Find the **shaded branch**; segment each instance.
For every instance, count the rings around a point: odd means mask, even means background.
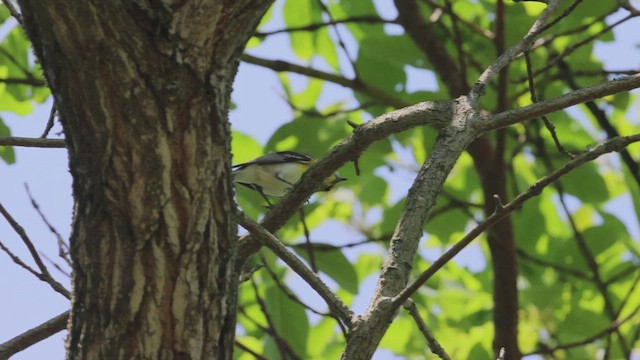
[[[416,323],[420,331],[423,335],[427,341],[430,350],[439,357],[444,360],[449,360],[451,359],[445,350],[435,338],[421,317],[415,304],[412,299],[407,299],[404,305],[404,307],[409,313],[412,317]]]

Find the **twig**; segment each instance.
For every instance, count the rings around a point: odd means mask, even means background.
[[[28,138],[20,137],[0,137],[0,146],[18,146],[27,147],[50,148],[66,148],[65,140],[57,139]]]
[[[275,272],[271,269],[266,260],[262,255],[261,260],[263,264],[262,268],[266,270],[278,288],[280,288],[285,295],[294,302],[299,304],[306,309],[320,316],[330,316],[331,314],[327,313],[317,310],[310,306],[305,303],[301,300],[284,284],[280,280]]]
[[[332,19],[329,21],[301,26],[287,28],[265,32],[258,32],[254,33],[254,37],[263,38],[272,35],[295,32],[302,31],[314,31],[324,27],[340,24],[353,23],[360,23],[379,24],[394,23],[397,21],[383,19],[376,15],[365,15],[363,16],[355,16],[343,19],[337,19],[339,20]]]
[[[69,299],[70,297],[70,292],[61,284],[54,279],[44,264],[31,240],[26,233],[23,227],[18,224],[15,220],[8,212],[0,202],[0,213],[5,219],[23,242],[40,271],[40,274],[26,268],[40,280],[49,284],[52,289]],[[5,248],[3,244],[2,248],[6,252]],[[16,261],[12,256],[12,260]]]
[[[27,85],[35,87],[46,87],[47,85],[45,81],[39,79],[33,78],[0,78],[0,83],[2,83],[12,85]]]
[[[449,360],[451,359],[445,350],[435,338],[424,322],[420,315],[416,306],[413,300],[407,299],[404,304],[404,308],[408,311],[416,323],[419,329],[427,341],[430,350],[439,357],[444,360]]]
[[[355,61],[352,57],[347,48],[336,23],[335,22],[329,9],[322,0],[317,0],[318,3],[331,22],[333,22],[332,26],[335,32],[337,40],[340,47],[344,53],[350,64],[352,70],[354,74],[354,78],[357,79],[359,78],[357,69]]]
[[[574,169],[609,152],[619,151],[630,144],[636,142],[640,141],[640,134],[630,136],[614,138],[606,141],[597,146],[591,151],[581,154],[569,162],[559,169],[540,179],[533,184],[524,192],[520,194],[513,200],[495,212],[482,223],[477,226],[442,255],[426,270],[420,274],[417,278],[393,299],[392,306],[397,308],[402,305],[404,301],[423,285],[434,274],[470,243],[475,238],[512,212],[521,207],[524,202],[540,194],[543,189]]]
[[[0,345],[0,359],[7,359],[17,353],[45,339],[66,328],[69,315],[69,312],[67,311],[49,320],[44,323],[17,336],[1,344]]]
[[[557,272],[567,274],[583,280],[592,281],[591,277],[581,271],[567,267],[554,263],[550,261],[535,257],[529,254],[521,249],[517,249],[517,255],[535,264],[543,266],[552,268]]]
[[[244,54],[241,59],[245,62],[256,65],[266,67],[278,72],[292,72],[311,77],[320,79],[340,85],[368,95],[386,104],[397,108],[401,108],[410,105],[408,102],[397,98],[379,89],[365,83],[359,80],[349,79],[342,76],[325,72],[308,67],[302,66],[279,60],[269,60],[260,58],[246,54]]]
[[[268,326],[268,332],[274,339],[279,350],[282,359],[287,359],[289,356],[294,359],[301,359],[293,350],[287,342],[277,331],[266,305],[262,299],[259,293],[258,287],[254,279],[252,277],[250,281],[254,290],[256,300],[267,322]]]
[[[550,0],[546,9],[541,14],[531,27],[526,35],[520,42],[509,49],[497,58],[480,76],[472,88],[468,96],[473,106],[477,106],[479,99],[482,95],[487,85],[499,74],[500,70],[510,63],[522,52],[530,49],[535,39],[540,33],[548,19],[555,10],[558,4],[558,0]]]
[[[557,134],[555,130],[555,126],[549,121],[547,117],[543,115],[541,118],[546,127],[550,134],[559,152],[566,155],[570,158],[575,158],[575,154],[568,152],[560,142],[558,138]],[[531,95],[531,99],[532,103],[538,103],[538,96],[537,98],[532,71],[532,66],[530,57],[528,51],[525,51],[526,66],[528,78],[529,91]]]
[[[299,210],[301,224],[302,224],[306,247],[307,253],[308,253],[310,266],[313,272],[318,273],[318,269],[317,266],[314,252],[314,248],[310,238],[310,232],[306,223],[304,208],[302,206]]]
[[[254,351],[245,345],[240,342],[238,339],[234,340],[234,345],[240,349],[252,355],[255,359],[260,360],[269,360],[269,359],[262,355]]]
[[[50,131],[54,125],[54,121],[57,109],[56,104],[54,99],[50,112],[50,113],[45,129],[40,137],[41,138],[46,138]]]
[[[294,271],[300,276],[322,297],[329,306],[331,310],[335,312],[342,322],[349,328],[351,327],[353,314],[348,308],[327,286],[317,275],[310,270],[274,236],[270,233],[262,226],[244,214],[241,214],[240,225],[250,232],[254,236],[272,251]]]
[[[585,103],[585,105],[601,127],[606,133],[608,138],[619,136],[619,133],[609,120],[605,112],[599,108],[597,104],[593,101],[589,101]],[[627,149],[624,149],[621,153],[621,157],[624,163],[627,167],[638,185],[640,187],[640,166],[632,157]],[[561,74],[564,75],[563,78],[567,84],[573,91],[579,88],[579,86],[573,78],[571,69],[568,63],[561,61],[558,65]]]
[[[23,20],[21,15],[9,0],[2,0],[2,2],[7,8],[12,17],[14,17],[19,24],[23,26]]]
[[[34,208],[39,215],[42,220],[48,228],[51,233],[56,237],[58,248],[58,254],[67,264],[70,268],[72,266],[70,257],[69,256],[69,248],[62,237],[62,236],[48,220],[33,197],[27,184],[25,182],[25,188],[33,208]]]

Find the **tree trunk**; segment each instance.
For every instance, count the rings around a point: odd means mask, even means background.
[[[234,271],[236,228],[232,215],[235,210],[230,174],[230,134],[227,116],[231,86],[243,47],[269,4],[269,0],[217,2],[102,1],[58,1],[20,0],[25,25],[54,95],[67,141],[76,206],[71,241],[74,292],[68,342],[68,359],[231,359],[235,326],[236,278]]]

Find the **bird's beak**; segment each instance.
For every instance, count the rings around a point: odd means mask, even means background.
[[[334,186],[338,183],[343,181],[347,180],[347,179],[340,176],[336,174],[335,173],[335,178],[331,184],[327,187],[322,190],[323,191],[328,191]]]

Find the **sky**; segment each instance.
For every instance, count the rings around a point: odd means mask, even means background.
[[[54,261],[58,261],[56,240],[32,206],[25,190],[26,183],[45,215],[65,239],[69,238],[72,215],[71,182],[65,149],[37,149],[16,147],[17,162],[11,166],[0,161],[0,202],[25,229],[39,250]],[[11,262],[5,254],[0,254],[0,289],[10,289],[0,299],[0,343],[67,310],[69,303],[65,298],[54,292],[45,284]],[[278,127],[291,118],[291,111],[281,96],[282,91],[276,74],[256,66],[242,63],[240,67],[231,100],[238,106],[229,114],[233,129],[254,136],[262,145]],[[639,68],[639,59],[624,55],[636,46],[639,25],[637,21],[616,29],[616,38],[624,44],[597,44],[597,52],[610,69]],[[19,117],[0,112],[3,121],[10,127],[13,136],[30,137],[39,137],[46,123],[51,105],[49,100],[29,116]],[[51,359],[64,359],[63,343],[66,332],[61,332],[16,355],[14,360]],[[268,58],[297,62],[289,48],[288,37],[284,35],[268,39],[258,48],[250,49],[249,53]],[[24,260],[31,264],[27,251],[13,231],[0,218],[0,240]],[[434,87],[434,79],[430,73],[414,71],[407,89],[417,90]],[[320,101],[319,107],[346,98],[352,99],[350,92],[334,85],[330,85]],[[363,311],[375,282],[369,278],[361,288],[367,290],[355,300],[355,312]],[[411,184],[411,179],[395,178],[393,187],[395,192],[392,197],[402,196]],[[629,204],[623,199],[611,206],[618,212],[628,212]],[[478,248],[471,247],[460,257],[468,259],[477,259]],[[70,289],[69,279],[49,266],[55,277]],[[313,233],[319,237],[333,231],[336,224],[331,224]],[[274,11],[273,29],[282,27],[282,20],[277,17],[278,11]],[[390,0],[379,0],[377,5],[386,9],[392,9]],[[380,352],[375,356],[379,360],[392,358],[388,352]],[[637,223],[628,222],[631,232],[638,235]],[[302,289],[305,285],[298,279],[291,279],[295,287]],[[57,123],[50,134],[61,133],[61,126]],[[358,239],[356,233],[343,228],[348,236]],[[323,305],[320,299],[312,300],[311,305]],[[301,77],[295,81],[300,86],[304,81]],[[0,39],[4,34],[0,30]]]

